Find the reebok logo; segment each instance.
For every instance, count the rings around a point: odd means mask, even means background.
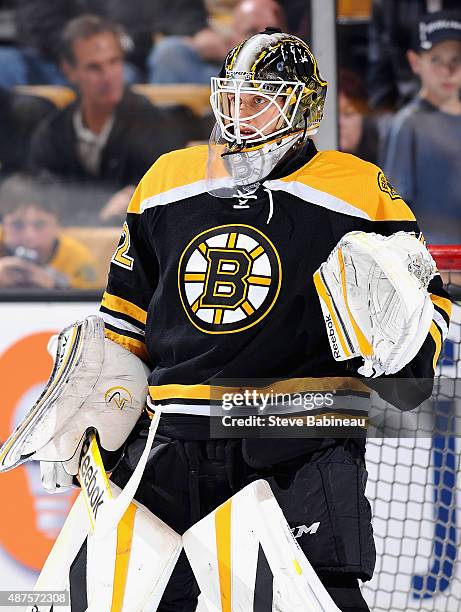
[[[106,477],[97,446],[96,438],[93,435],[90,439],[86,439],[83,445],[79,470],[79,479],[87,504],[91,520],[94,526],[100,506],[104,503],[106,497],[111,495],[107,489]]]
[[[339,348],[335,333],[334,325],[330,315],[328,314],[325,318],[325,324],[326,322],[328,336],[332,350],[334,358],[339,360],[341,356],[340,353]]]

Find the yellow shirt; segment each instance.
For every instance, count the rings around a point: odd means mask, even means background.
[[[96,262],[88,249],[82,244],[75,239],[62,233],[58,240],[58,245],[52,257],[48,263],[49,266],[68,277],[70,288],[86,289],[93,288],[97,288],[96,275]]]
[[[79,289],[87,289],[98,288],[98,284],[96,281],[96,263],[88,248],[72,237],[68,236],[64,232],[59,235],[57,246],[51,258],[46,265],[68,278],[69,287]],[[3,229],[0,225],[0,255],[4,255],[3,234]]]

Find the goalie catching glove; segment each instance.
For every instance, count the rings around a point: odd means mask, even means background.
[[[412,234],[399,232],[389,237],[357,231],[348,233],[341,239],[328,258],[314,274],[314,282],[318,293],[333,356],[338,362],[360,356],[364,357],[364,365],[357,371],[367,377],[385,374],[395,374],[415,357],[425,340],[431,325],[434,309],[426,287],[437,271],[435,262],[423,243]]]
[[[0,450],[0,472],[9,470],[28,460],[42,460],[42,481],[45,488],[52,490],[59,486],[70,486],[73,475],[77,474],[81,448],[87,429],[94,429],[98,432],[101,447],[108,451],[115,451],[122,446],[140,416],[146,401],[148,368],[139,358],[118,344],[104,337],[104,322],[99,316],[89,316],[81,322],[73,324],[51,339],[48,348],[55,361],[49,381],[40,397]]]

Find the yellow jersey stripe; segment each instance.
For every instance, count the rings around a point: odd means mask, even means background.
[[[335,377],[313,378],[296,378],[278,381],[264,387],[254,388],[259,393],[296,393],[322,391],[328,390],[362,392],[369,393],[369,389],[358,378],[346,377]],[[161,401],[173,399],[189,399],[210,401],[211,400],[221,400],[224,394],[241,391],[241,387],[231,387],[203,385],[199,384],[195,385],[167,384],[167,385],[149,386],[149,392],[153,401]]]
[[[432,322],[430,328],[429,332],[435,344],[435,350],[433,358],[433,366],[434,372],[436,367],[437,361],[439,357],[442,345],[442,337],[441,333],[439,329],[434,322]]]
[[[105,292],[103,296],[101,304],[106,308],[112,311],[121,313],[129,316],[145,325],[147,318],[147,312],[138,306],[127,300]]]
[[[141,205],[141,183],[139,183],[129,203],[129,205],[127,211],[128,213],[139,214],[140,214],[141,210],[140,203]]]
[[[300,181],[287,181],[285,179],[278,179],[264,182],[266,186],[273,191],[283,191],[305,201],[339,213],[370,220],[371,218],[369,214],[353,204],[336,196],[326,191],[315,188],[311,185],[306,185]]]
[[[430,294],[430,297],[433,304],[443,311],[447,315],[449,319],[451,318],[452,308],[452,302],[447,298],[442,297],[434,294]]]
[[[416,221],[413,213],[403,200],[390,187],[383,189],[379,179],[385,177],[377,166],[345,153],[337,151],[323,151],[317,153],[307,164],[290,175],[276,180],[265,181],[265,186],[273,190],[285,191],[307,201],[344,214],[377,221]],[[127,211],[138,214],[150,208],[175,202],[207,192],[206,170],[208,151],[206,144],[168,153],[160,157],[146,174],[137,188]]]
[[[105,331],[105,336],[109,339],[119,344],[145,361],[148,361],[149,358],[146,347],[144,343],[140,341],[124,335],[115,332],[106,328]]]
[[[208,148],[206,144],[170,152],[158,158],[142,179],[133,197],[128,210],[130,212],[141,213],[154,206],[163,205],[207,192],[207,185],[205,180],[208,155]]]

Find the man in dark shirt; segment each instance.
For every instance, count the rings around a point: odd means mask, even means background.
[[[39,125],[31,142],[30,163],[34,169],[44,169],[78,187],[78,202],[68,208],[67,223],[94,223],[100,218],[107,220],[118,217],[125,209],[135,185],[157,157],[165,152],[183,146],[187,139],[184,132],[177,129],[170,114],[153,106],[148,100],[125,89],[123,77],[123,51],[117,26],[96,16],[86,15],[71,21],[63,32],[63,71],[80,94],[76,102],[56,113]],[[91,187],[91,196],[85,207],[82,186]],[[116,197],[107,201],[116,191]]]

